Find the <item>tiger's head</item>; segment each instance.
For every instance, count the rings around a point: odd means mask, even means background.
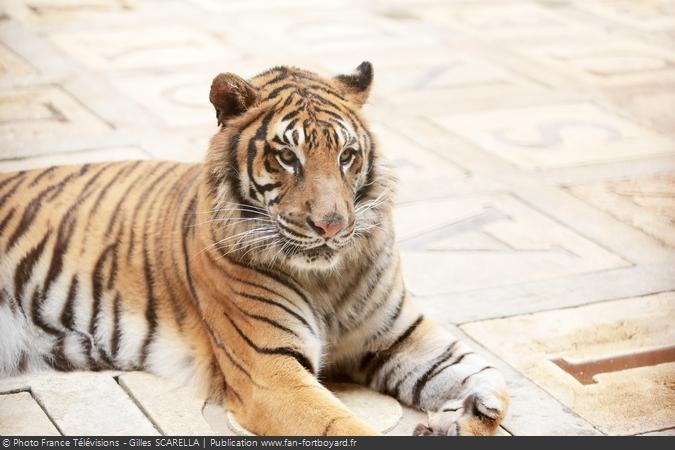
[[[216,233],[216,242],[229,252],[237,252],[264,263],[284,261],[297,270],[325,270],[337,267],[347,256],[364,245],[380,227],[391,198],[392,180],[378,153],[373,137],[359,111],[367,99],[373,77],[372,64],[363,61],[352,74],[326,78],[297,68],[275,67],[247,81],[231,73],[220,74],[212,81],[210,100],[214,106],[220,130],[212,140],[207,160],[208,180],[212,197],[213,215],[220,233]]]

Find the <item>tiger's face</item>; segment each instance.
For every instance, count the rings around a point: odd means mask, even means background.
[[[217,150],[212,146],[209,162],[212,174],[222,174],[222,168],[227,165],[226,176],[214,182],[227,184],[229,192],[235,195],[238,213],[230,222],[238,224],[249,245],[248,251],[274,259],[284,259],[297,269],[323,270],[335,267],[354,240],[372,228],[373,181],[376,175],[376,153],[372,137],[358,111],[366,99],[372,79],[372,69],[369,63],[362,63],[353,74],[326,79],[309,72],[285,67],[272,69],[247,82],[231,74],[221,74],[214,80],[210,96],[222,128],[220,134],[225,147]]]

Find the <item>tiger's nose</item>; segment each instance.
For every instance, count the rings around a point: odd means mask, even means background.
[[[346,227],[346,220],[342,215],[334,213],[325,216],[320,220],[315,221],[308,217],[307,222],[313,230],[317,232],[320,235],[326,238],[330,238],[336,235]]]

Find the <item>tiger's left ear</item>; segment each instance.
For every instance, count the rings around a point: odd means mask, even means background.
[[[334,78],[343,89],[346,97],[360,108],[367,100],[372,82],[373,78],[373,69],[371,63],[367,61],[363,61],[351,74],[339,75]]]
[[[216,110],[218,125],[224,125],[227,119],[241,114],[257,103],[259,98],[257,89],[240,77],[231,73],[221,73],[215,77],[212,83],[210,91],[209,98]]]

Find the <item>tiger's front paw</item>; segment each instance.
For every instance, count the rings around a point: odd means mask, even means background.
[[[433,435],[446,436],[493,435],[506,414],[508,405],[508,395],[504,392],[494,392],[490,391],[473,393],[463,400],[454,400],[446,402],[437,412],[430,413],[428,424],[420,424],[414,429],[413,436],[429,436]]]

